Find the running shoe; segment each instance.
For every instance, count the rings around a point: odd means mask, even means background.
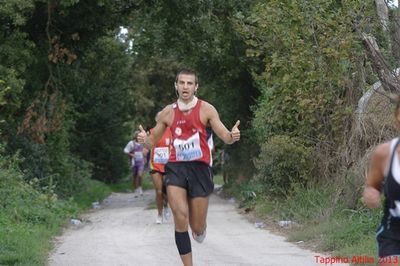
[[[202,243],[204,240],[206,236],[206,225],[202,234],[198,235],[192,231],[192,233],[193,239],[199,243]]]
[[[140,196],[143,196],[143,191],[142,187],[139,187],[138,189]]]
[[[160,215],[158,215],[156,220],[156,224],[162,224],[163,220],[162,216]]]

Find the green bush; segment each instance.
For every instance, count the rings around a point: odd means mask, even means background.
[[[58,200],[56,194],[45,194],[33,188],[32,185],[24,181],[24,174],[18,166],[19,162],[18,156],[6,157],[0,154],[0,265],[45,265],[47,254],[51,247],[50,242],[51,237],[61,231],[61,226],[70,217],[76,213],[78,209],[75,203],[71,201],[66,201]]]
[[[312,149],[303,145],[301,139],[295,137],[291,137],[283,135],[272,136],[266,143],[261,145],[261,149],[259,157],[255,161],[255,166],[258,171],[255,178],[263,183],[269,192],[273,192],[279,194],[284,194],[291,190],[291,184],[299,184],[306,185],[311,175],[312,166],[312,162],[311,158],[312,154]]]
[[[46,138],[46,143],[37,143],[33,141],[26,135],[22,134],[18,140],[14,141],[12,145],[8,144],[9,153],[13,150],[20,150],[20,154],[23,159],[19,161],[19,168],[24,171],[23,179],[28,182],[37,190],[46,194],[56,194],[61,198],[66,199],[83,190],[88,185],[86,184],[92,175],[93,165],[86,161],[71,153],[70,148],[70,141],[68,136],[68,132],[70,125],[64,125],[54,132]]]

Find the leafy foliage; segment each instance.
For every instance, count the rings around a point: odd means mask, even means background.
[[[310,181],[312,174],[312,149],[308,148],[302,144],[302,140],[298,138],[286,136],[277,135],[272,137],[265,143],[261,147],[259,156],[255,163],[258,171],[256,179],[258,179],[264,187],[266,192],[271,192],[277,194],[285,194],[291,190],[293,184],[307,185],[308,181]]]
[[[333,162],[330,158],[336,154],[338,147],[345,144],[346,133],[349,129],[352,113],[366,81],[363,77],[368,69],[362,68],[365,56],[357,30],[366,20],[364,14],[370,14],[373,9],[370,2],[360,1],[343,2],[321,1],[270,1],[266,3],[258,3],[253,6],[249,16],[238,14],[235,21],[237,31],[242,34],[247,45],[247,55],[252,59],[247,66],[252,70],[254,79],[261,91],[261,95],[253,107],[254,117],[252,121],[252,129],[261,149],[265,149],[274,140],[274,136],[286,136],[297,139],[292,148],[306,149],[306,154],[314,154],[316,159],[309,165],[303,165],[305,171],[311,176],[331,178],[336,175],[340,175],[340,166],[336,165],[339,160]],[[255,163],[256,168],[263,171],[257,175],[274,174],[276,180],[286,179],[283,172],[278,170],[280,174],[265,171],[265,165],[270,165],[270,158],[261,152]],[[290,181],[303,183],[304,175],[295,174]],[[274,164],[285,164],[282,157]],[[282,190],[286,190],[287,182],[282,182]],[[326,166],[326,162],[332,162],[336,166]],[[272,178],[272,176],[264,176],[265,179]],[[331,170],[327,173],[325,166]]]
[[[255,110],[255,118],[253,123],[260,141],[264,140],[275,134],[284,134],[301,137],[310,140],[335,138],[337,133],[342,131],[343,126],[341,118],[348,114],[344,99],[351,87],[351,74],[356,70],[357,62],[362,59],[362,51],[359,45],[358,36],[353,30],[353,19],[357,10],[363,10],[364,4],[360,2],[354,2],[350,4],[326,1],[316,3],[307,1],[293,2],[271,1],[267,4],[259,4],[254,7],[252,15],[238,25],[243,33],[249,46],[247,52],[249,56],[257,58],[263,62],[263,68],[253,67],[255,75],[262,89],[262,95]],[[338,19],[341,23],[337,24]]]
[[[39,265],[44,264],[41,246],[48,245],[47,241],[38,244],[38,239],[48,239],[51,232],[55,233],[53,228],[56,224],[60,224],[65,218],[74,213],[74,204],[71,202],[59,201],[54,194],[41,193],[23,180],[23,173],[19,168],[17,155],[11,158],[0,156],[0,243],[0,264],[5,265],[13,265],[17,264],[22,265]],[[31,247],[28,251],[27,247]]]
[[[109,0],[89,1],[67,0],[54,1],[32,0],[1,1],[0,10],[0,135],[5,147],[3,156],[0,161],[9,159],[18,153],[22,160],[13,161],[13,167],[2,167],[2,173],[11,178],[0,179],[0,198],[4,198],[3,208],[7,205],[6,212],[11,218],[0,215],[0,224],[5,225],[27,221],[28,225],[40,223],[47,224],[54,219],[53,213],[66,213],[55,197],[67,198],[74,196],[86,202],[85,194],[92,198],[90,177],[113,184],[125,176],[128,170],[122,149],[139,123],[150,129],[154,124],[154,116],[163,107],[176,99],[173,83],[177,69],[183,66],[191,67],[200,74],[199,96],[215,105],[228,129],[240,118],[241,122],[242,141],[225,149],[231,154],[227,169],[233,186],[235,179],[242,181],[240,195],[247,203],[260,200],[266,191],[296,197],[297,187],[306,187],[310,182],[320,178],[319,172],[327,177],[340,176],[341,160],[328,160],[340,156],[340,151],[346,147],[351,115],[366,83],[375,81],[360,43],[359,29],[375,33],[379,24],[374,22],[372,1],[255,1],[245,0],[213,1]],[[39,211],[35,212],[21,207],[29,201],[37,203]],[[380,44],[389,47],[384,34],[378,34],[377,39]],[[16,263],[12,255],[0,263]],[[120,34],[121,25],[129,31],[126,35]],[[216,139],[216,151],[224,145]],[[314,194],[310,193],[305,200],[309,204]],[[98,182],[100,194],[107,193]],[[18,249],[16,241],[12,244],[10,249]],[[332,164],[325,168],[326,161]]]
[[[72,71],[73,79],[62,82],[72,88],[70,92],[73,97],[73,102],[76,107],[73,116],[75,123],[72,138],[72,150],[82,158],[94,165],[94,177],[99,180],[110,181],[116,180],[124,175],[126,166],[122,149],[125,144],[125,136],[130,133],[128,128],[124,125],[134,111],[132,107],[134,103],[131,92],[129,58],[125,53],[126,46],[111,37],[106,37],[100,39],[91,46],[85,57],[80,60],[79,75]]]
[[[115,38],[117,27],[127,18],[121,14],[137,7],[132,1],[98,1],[91,3],[73,0],[62,1],[9,1],[0,8],[3,34],[0,38],[0,59],[1,94],[7,102],[0,101],[0,118],[3,136],[8,140],[7,150],[12,153],[20,149],[22,155],[27,158],[21,165],[27,171],[26,180],[39,179],[42,186],[52,186],[62,195],[70,195],[73,191],[78,192],[83,181],[89,177],[92,166],[95,178],[107,181],[115,180],[123,176],[126,171],[121,149],[124,144],[127,128],[123,126],[132,110],[128,95],[131,88],[129,76],[130,62],[126,52],[127,46]]]
[[[145,114],[151,114],[145,124],[154,125],[153,118],[155,114],[162,106],[175,100],[173,83],[177,69],[183,66],[190,67],[196,70],[199,75],[199,96],[214,105],[217,109],[224,124],[230,129],[238,119],[242,121],[240,128],[244,137],[252,138],[253,133],[250,129],[250,122],[252,118],[251,108],[259,94],[258,88],[254,85],[247,65],[248,59],[245,52],[246,46],[234,27],[234,16],[238,13],[247,13],[253,1],[241,1],[233,0],[224,2],[208,1],[180,1],[176,2],[156,1],[149,3],[142,3],[133,21],[129,25],[129,35],[133,42],[132,51],[135,67],[141,75],[138,91],[140,91],[146,105],[140,110],[149,110]],[[248,161],[257,151],[257,145],[252,141],[238,143],[231,147],[232,161],[231,167],[235,166],[235,162]],[[243,163],[242,170],[249,179],[253,170],[252,163]],[[216,138],[216,151],[224,145]],[[237,173],[232,178],[237,176]]]

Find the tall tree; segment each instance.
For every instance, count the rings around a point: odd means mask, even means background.
[[[4,129],[3,136],[8,139],[8,153],[15,153],[19,148],[26,159],[23,165],[28,179],[39,178],[44,186],[49,183],[62,185],[67,179],[70,185],[75,182],[75,189],[80,187],[80,180],[88,177],[90,173],[87,162],[91,162],[96,178],[108,181],[117,179],[123,175],[124,163],[123,156],[120,150],[125,141],[124,123],[130,111],[127,95],[130,81],[128,75],[130,65],[129,58],[126,53],[127,46],[115,38],[119,27],[126,20],[129,13],[136,8],[137,1],[98,1],[90,3],[83,1],[68,0],[54,1],[27,1],[15,0],[2,4],[0,9],[2,34],[0,46],[0,83],[1,93],[10,100],[0,106],[2,110],[1,119],[7,122],[0,124]]]
[[[235,28],[235,17],[247,13],[253,1],[232,1],[176,1],[172,2],[164,1],[154,1],[142,4],[129,25],[130,35],[133,41],[133,53],[135,67],[143,70],[139,72],[147,75],[147,81],[141,89],[142,93],[153,103],[151,108],[159,110],[159,105],[156,99],[161,95],[163,102],[172,102],[175,98],[173,86],[174,76],[177,69],[182,66],[192,67],[199,73],[200,83],[199,95],[214,104],[220,112],[222,120],[229,128],[238,118],[242,121],[241,125],[244,135],[252,136],[250,132],[246,133],[252,116],[250,107],[259,94],[246,65],[248,60],[245,51],[245,45]],[[252,153],[256,153],[257,149],[252,149],[253,142],[245,140],[231,148],[235,149],[233,159],[237,159],[250,168]],[[242,170],[236,172],[248,172],[242,166]],[[222,144],[217,141],[217,150]],[[151,111],[151,122],[155,111]],[[160,73],[158,69],[162,69],[165,73]]]
[[[248,46],[247,54],[254,59],[254,64],[248,65],[253,69],[254,77],[262,90],[262,94],[254,108],[255,116],[252,124],[257,134],[258,143],[262,146],[257,166],[260,171],[265,170],[266,159],[280,158],[280,145],[285,142],[288,150],[292,149],[293,154],[299,154],[299,148],[304,147],[301,152],[308,153],[315,159],[312,164],[308,164],[306,173],[298,173],[300,184],[313,177],[320,179],[324,176],[331,180],[333,176],[338,176],[341,168],[337,163],[341,159],[337,151],[346,141],[351,125],[352,110],[361,94],[366,81],[363,77],[365,70],[363,63],[365,59],[365,53],[362,48],[360,35],[356,29],[374,9],[373,3],[361,1],[269,1],[254,5],[250,16],[238,21],[238,29],[246,39]],[[282,165],[281,173],[284,174],[287,166],[296,164],[295,160],[283,162],[278,160],[271,163],[275,166]],[[269,180],[271,184],[276,184],[267,171],[258,174]],[[291,188],[287,186],[282,186],[283,191]],[[308,154],[304,154],[302,158],[308,158]],[[332,160],[335,155],[339,159]]]

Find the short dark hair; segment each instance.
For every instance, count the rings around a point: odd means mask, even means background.
[[[187,68],[183,68],[181,69],[177,72],[175,82],[179,81],[178,80],[179,75],[183,74],[186,75],[194,75],[195,77],[195,83],[198,84],[198,78],[197,74],[194,70]]]

